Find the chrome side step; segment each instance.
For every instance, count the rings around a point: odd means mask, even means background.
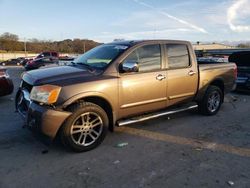
[[[176,113],[185,111],[193,109],[198,107],[197,103],[196,105],[194,105],[184,108],[179,108],[168,111],[162,111],[154,113],[149,114],[136,117],[135,117],[128,119],[121,120],[117,121],[117,126],[120,127],[122,126],[131,124],[144,121],[156,118],[167,115],[174,114]]]

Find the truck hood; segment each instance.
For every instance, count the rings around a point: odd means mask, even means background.
[[[61,86],[66,85],[69,83],[74,83],[81,82],[87,80],[92,80],[97,74],[93,72],[93,73],[82,67],[74,66],[61,66],[57,67],[53,67],[44,69],[41,69],[30,71],[24,74],[22,79],[29,84],[35,86],[33,85],[53,84],[59,85]]]

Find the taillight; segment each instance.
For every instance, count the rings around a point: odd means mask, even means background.
[[[234,72],[234,76],[236,80],[237,78],[237,65],[235,63]]]

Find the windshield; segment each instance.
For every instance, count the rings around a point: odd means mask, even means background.
[[[103,45],[96,47],[84,54],[75,59],[73,63],[75,64],[79,64],[88,66],[93,68],[104,69],[115,59],[129,47],[125,45],[115,45],[109,44],[111,45]]]

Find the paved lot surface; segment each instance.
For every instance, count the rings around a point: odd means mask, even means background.
[[[103,144],[94,150],[86,153],[73,153],[66,151],[59,143],[55,143],[49,148],[48,153],[42,153],[47,149],[44,145],[34,138],[30,131],[22,128],[23,123],[18,114],[14,112],[14,95],[0,98],[0,188],[17,187],[119,187],[230,187],[250,187],[250,94],[232,93],[227,96],[220,112],[215,116],[209,117],[203,116],[194,111],[186,112],[121,128],[116,128],[116,133],[109,133]],[[23,71],[19,68],[10,68],[10,73],[17,89],[20,80],[20,75]],[[123,147],[117,147],[117,143],[129,143]]]

